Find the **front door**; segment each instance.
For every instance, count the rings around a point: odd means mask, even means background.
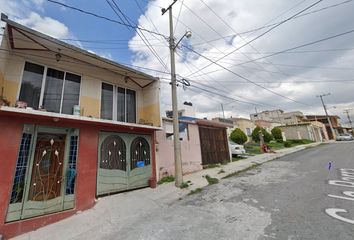
[[[28,193],[28,198],[24,205],[24,217],[29,217],[59,211],[62,209],[63,195],[63,172],[66,134],[56,134],[40,133],[40,131],[37,135],[36,145],[34,155],[34,159],[32,164],[31,177]]]
[[[6,222],[9,222],[74,208],[75,202],[75,195],[76,169],[78,153],[78,147],[79,133],[78,129],[71,129],[30,125],[24,125],[21,142],[19,149],[11,194],[6,218]]]

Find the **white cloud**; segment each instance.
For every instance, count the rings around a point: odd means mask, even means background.
[[[69,30],[67,26],[60,22],[56,20],[49,17],[42,17],[38,14],[33,12],[31,12],[29,16],[27,18],[21,19],[16,19],[19,23],[27,26],[40,32],[42,32],[55,38],[64,38],[68,36],[69,34]]]
[[[192,77],[195,81],[220,89],[217,93],[247,101],[250,100],[283,108],[285,110],[300,110],[306,113],[322,113],[321,104],[315,96],[323,92],[332,92],[332,97],[325,100],[330,104],[354,106],[354,82],[346,83],[341,82],[335,83],[313,83],[309,81],[335,79],[353,79],[354,70],[340,70],[321,68],[303,68],[269,64],[269,60],[273,63],[300,66],[313,66],[347,68],[353,69],[352,63],[354,59],[353,51],[282,54],[268,59],[235,67],[232,64],[241,63],[262,56],[256,50],[263,53],[278,51],[333,35],[353,29],[352,13],[354,9],[354,3],[353,2],[290,21],[284,24],[251,44],[223,59],[219,63],[235,72],[276,92],[301,102],[308,103],[310,107],[295,103],[275,95],[265,90],[255,86],[215,65],[210,66]],[[177,40],[183,35],[186,29],[192,30],[193,34],[192,38],[182,42],[182,44],[191,44],[196,51],[214,60],[233,50],[266,30],[243,35],[239,37],[223,39],[206,44],[195,45],[206,41],[235,33],[219,19],[199,0],[194,1],[183,1],[205,22],[203,22],[183,5],[175,35]],[[242,32],[261,26],[267,23],[274,23],[290,16],[310,5],[307,1],[279,17],[274,18],[294,5],[293,1],[273,0],[266,1],[248,0],[235,1],[221,0],[203,0],[225,21],[237,31]],[[220,103],[226,103],[230,101],[219,96],[214,95],[199,95],[190,90],[185,91],[178,89],[179,103],[186,101],[192,101],[200,116],[211,115],[220,115]],[[182,57],[176,55],[176,65],[177,73],[181,76],[186,76],[209,63],[209,61],[182,48],[178,52]],[[168,13],[161,17],[161,10],[155,6],[167,7],[168,3],[162,0],[150,1],[144,15],[152,19],[158,30],[164,35],[168,35]],[[131,64],[166,71],[147,48],[137,47],[131,43],[130,48],[135,54]],[[298,50],[315,50],[345,48],[354,48],[353,34]],[[225,106],[226,113],[235,116],[254,112],[254,105],[248,105],[235,102]],[[166,40],[151,40],[157,53],[169,66],[168,47],[156,46]],[[170,85],[162,83],[162,107],[171,108]],[[140,16],[139,25],[151,30],[155,30],[152,24],[144,16]],[[338,0],[330,2],[325,1],[311,10],[317,9],[343,1]],[[174,15],[177,16],[182,3],[178,1],[173,7]],[[217,71],[200,77],[196,75],[213,71]],[[258,110],[266,110],[271,108],[257,106]],[[131,42],[140,40],[139,36],[134,36]],[[146,33],[148,40],[156,37]],[[276,83],[260,83],[262,82],[278,82]],[[158,76],[169,77],[167,74]],[[229,46],[232,39],[233,46]]]

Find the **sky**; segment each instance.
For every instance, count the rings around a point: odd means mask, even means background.
[[[317,95],[332,93],[324,98],[330,114],[340,115],[343,124],[348,122],[343,112],[346,108],[354,108],[354,34],[354,0],[270,0],[266,1],[248,0],[231,1],[227,0],[179,0],[172,6],[175,41],[180,40],[188,29],[193,33],[191,38],[183,38],[176,50],[176,63],[177,79],[187,79],[191,86],[184,86],[180,83],[178,89],[178,100],[181,106],[184,101],[192,102],[198,117],[223,117],[222,106],[226,117],[247,117],[256,111],[279,109],[286,111],[301,111],[305,114],[325,114],[321,102]],[[169,26],[168,14],[161,15],[161,8],[167,8],[173,0],[115,0],[117,13],[123,12],[132,25],[148,30],[140,32],[122,25],[92,16],[43,0],[0,0],[0,11],[8,15],[10,19],[120,63],[127,64],[161,79],[161,103],[162,111],[171,109],[170,68],[170,60],[168,44]],[[116,14],[105,0],[60,0],[60,2],[119,21],[127,21]],[[350,111],[351,116],[354,120],[354,111]]]

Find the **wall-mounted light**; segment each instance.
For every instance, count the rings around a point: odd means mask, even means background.
[[[61,55],[60,53],[57,53],[55,56],[57,62],[59,62],[60,61],[62,56]]]

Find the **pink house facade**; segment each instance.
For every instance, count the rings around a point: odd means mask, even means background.
[[[200,142],[199,132],[198,125],[194,122],[190,121],[186,121],[180,120],[180,124],[184,124],[185,128],[181,129],[180,136],[181,134],[181,146],[182,162],[183,174],[186,174],[202,170],[202,160]],[[163,118],[163,130],[156,133],[156,143],[157,170],[157,174],[158,180],[165,176],[174,175],[175,171],[174,156],[173,154],[174,150],[173,139],[171,135],[172,131],[172,119]]]

